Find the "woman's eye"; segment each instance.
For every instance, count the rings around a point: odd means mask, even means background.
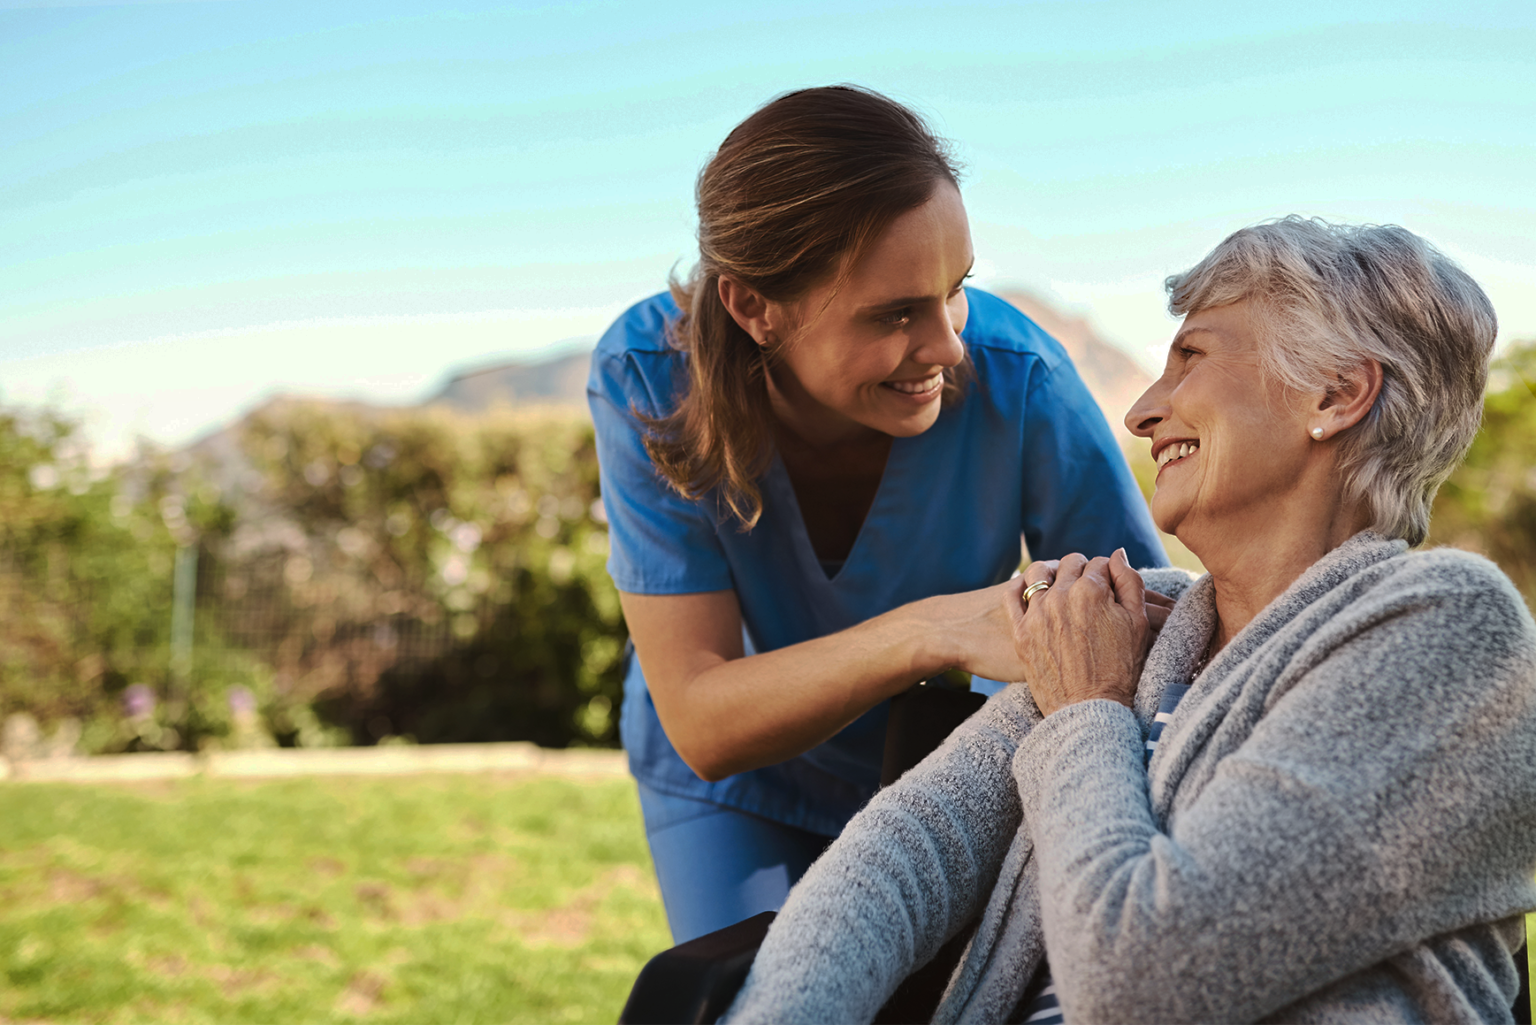
[[[887,326],[896,327],[904,326],[912,320],[912,307],[904,307],[884,314],[877,318],[878,322]]]

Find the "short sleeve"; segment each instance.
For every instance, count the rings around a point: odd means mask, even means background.
[[[660,477],[644,446],[644,427],[635,412],[656,416],[670,399],[674,366],[681,357],[669,351],[614,349],[614,332],[632,333],[645,328],[632,311],[612,327],[594,355],[588,391],[599,462],[601,496],[609,522],[610,551],[608,570],[618,590],[638,594],[683,594],[732,589],[732,576],[717,534],[718,524],[705,504],[683,498]]]
[[[1159,567],[1168,564],[1145,500],[1101,411],[1069,361],[1064,359],[1052,366],[1039,366],[1044,375],[1032,381],[1027,397],[1024,428],[1024,534],[1032,559],[1054,559],[1075,551],[1091,557],[1108,555],[1123,545],[1133,567]]]

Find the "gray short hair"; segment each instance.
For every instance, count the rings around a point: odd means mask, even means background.
[[[1496,313],[1484,292],[1466,273],[1422,238],[1399,226],[1341,225],[1294,215],[1234,232],[1190,271],[1167,278],[1170,311],[1179,316],[1248,299],[1260,308],[1262,367],[1278,381],[1302,390],[1326,388],[1366,360],[1378,360],[1383,370],[1382,392],[1366,417],[1339,437],[1346,494],[1365,502],[1375,531],[1417,545],[1427,537],[1431,503],[1439,486],[1462,459],[1480,426],[1483,394],[1496,332]]]

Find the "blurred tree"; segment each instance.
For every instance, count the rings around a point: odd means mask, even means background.
[[[440,409],[385,410],[287,401],[270,405],[245,423],[238,443],[260,483],[245,504],[225,562],[244,603],[229,603],[226,630],[232,638],[245,634],[237,620],[262,607],[280,689],[300,702],[315,701],[325,719],[346,727],[360,743],[403,734],[422,741],[535,740],[547,746],[614,744],[625,632],[615,592],[604,569],[608,539],[599,499],[592,426],[577,414],[550,412],[463,417]]]
[[[1523,593],[1529,605],[1536,609],[1536,340],[1512,344],[1494,364],[1484,408],[1484,423],[1464,463],[1454,472],[1438,492],[1433,513],[1430,541],[1480,552],[1499,564]]]
[[[222,690],[229,685],[258,683],[259,667],[215,659],[220,668],[214,671],[207,656],[220,645],[205,631],[195,649],[200,658],[178,676],[171,671],[169,634],[173,563],[177,549],[215,543],[231,529],[232,512],[216,490],[183,470],[172,457],[146,449],[129,469],[92,467],[76,423],[49,410],[31,413],[0,411],[0,687],[0,715],[22,714],[45,723],[84,722],[80,745],[89,750],[189,747],[229,731]],[[132,686],[139,699],[124,709],[123,697]]]
[[[461,417],[439,410],[392,410],[286,401],[270,404],[233,429],[173,455],[146,448],[121,468],[91,468],[75,424],[53,413],[0,412],[0,716],[19,713],[48,725],[82,720],[87,750],[194,748],[212,743],[320,744],[406,735],[425,741],[527,739],[547,745],[614,744],[625,630],[604,565],[607,549],[590,424],[570,414]],[[196,553],[195,626],[189,666],[171,657],[172,580],[178,552]]]

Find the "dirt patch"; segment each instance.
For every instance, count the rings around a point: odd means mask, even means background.
[[[224,996],[228,999],[236,998],[249,990],[267,985],[275,981],[276,977],[272,972],[243,970],[224,965],[213,965],[205,969],[202,974],[218,984]]]
[[[393,920],[398,917],[390,887],[385,883],[374,881],[358,883],[354,889],[356,899],[366,912],[377,917]]]
[[[421,880],[435,879],[453,874],[455,867],[455,862],[446,859],[418,856],[407,859],[405,866],[407,872]]]
[[[80,903],[100,896],[108,888],[103,882],[66,868],[56,868],[50,871],[48,881],[48,893],[50,901],[57,903]]]
[[[330,878],[334,878],[346,872],[346,864],[339,859],[332,857],[315,857],[310,859],[307,864],[311,871],[318,875]]]
[[[383,1001],[383,992],[388,981],[379,974],[364,970],[354,975],[335,1003],[336,1012],[357,1017],[362,1017],[374,1011]]]
[[[536,947],[549,946],[567,948],[578,946],[586,941],[591,928],[593,916],[592,902],[580,898],[563,907],[541,912],[509,911],[503,919],[525,945]]]
[[[620,887],[631,890],[644,896],[660,899],[659,886],[653,874],[631,864],[622,864],[613,867],[604,873],[601,881],[607,886],[605,893]]]
[[[465,859],[412,858],[405,866],[417,879],[422,887],[398,896],[400,921],[408,925],[417,925],[475,917],[493,916],[504,901],[512,880],[521,873],[521,866],[515,858],[501,853],[480,853]]]
[[[167,978],[178,978],[186,972],[189,965],[186,959],[176,954],[150,958],[145,963],[145,968],[152,973]]]
[[[312,944],[293,949],[292,956],[296,959],[329,967],[337,967],[340,963],[340,959],[336,953],[329,948],[316,944]]]
[[[206,931],[212,928],[213,920],[212,909],[207,900],[198,895],[194,894],[187,900],[187,907],[195,924]]]
[[[544,911],[508,910],[502,916],[502,922],[511,928],[521,942],[529,946],[575,947],[587,940],[597,908],[607,896],[617,888],[629,889],[648,896],[656,893],[657,887],[653,879],[634,865],[619,865],[608,870],[596,881],[578,892],[564,906]]]
[[[324,929],[330,930],[335,928],[336,922],[324,909],[317,905],[312,905],[304,909],[303,916],[306,920]]]
[[[485,836],[489,830],[489,825],[485,818],[477,814],[470,814],[461,818],[449,831],[450,839],[459,842],[471,841]]]

